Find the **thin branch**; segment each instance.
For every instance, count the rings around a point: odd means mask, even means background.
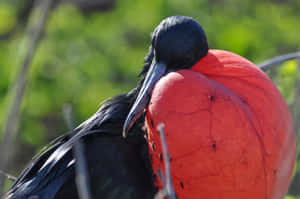
[[[17,178],[1,170],[0,171],[1,176],[2,175],[9,180],[13,181],[13,182],[17,180]]]
[[[81,140],[80,139],[75,143],[73,145],[73,154],[75,158],[76,161],[75,165],[76,173],[76,182],[78,193],[80,199],[91,199],[90,183],[88,171],[84,154],[84,147]],[[70,130],[74,129],[74,119],[73,115],[72,106],[70,105],[65,105],[63,108],[64,117],[67,124],[70,129]]]
[[[73,145],[75,160],[76,158],[76,165],[75,163],[76,169],[76,181],[79,197],[81,199],[89,199],[93,198],[91,196],[89,176],[85,159],[84,154],[84,148],[82,143],[81,140],[79,140]]]
[[[257,65],[258,67],[264,71],[268,70],[270,68],[275,65],[278,65],[284,62],[289,60],[296,59],[300,58],[300,52],[294,52],[296,53],[292,53],[279,56],[276,57],[263,62]]]
[[[175,199],[177,198],[175,193],[174,190],[171,177],[170,158],[168,152],[167,146],[164,134],[164,124],[159,124],[157,128],[158,129],[161,141],[163,153],[163,157],[165,168],[165,172],[164,181],[163,179],[164,186],[162,190],[158,192],[156,196],[155,195],[155,199],[164,199],[162,198],[168,197],[171,199]]]
[[[299,102],[300,94],[300,79],[298,78],[296,78],[295,87],[295,94],[293,102],[291,105],[291,110],[294,121],[294,128],[296,132],[296,140],[299,144],[300,136],[300,124],[298,121],[300,117],[300,100]],[[296,172],[291,183],[289,187],[288,194],[293,195],[299,195],[300,193],[300,188],[299,190],[300,184],[300,173],[298,172]],[[300,161],[300,153],[297,153],[296,156],[296,162],[299,163]],[[298,71],[300,68],[300,57],[298,60]]]
[[[35,3],[35,7],[37,7],[37,4],[41,3],[40,8],[40,17],[38,23],[36,27],[29,27],[27,33],[29,37],[29,46],[24,60],[22,64],[22,67],[18,75],[16,80],[14,89],[12,90],[13,98],[9,111],[5,126],[4,135],[2,142],[0,154],[1,159],[0,164],[0,169],[6,170],[14,146],[13,143],[17,135],[17,129],[19,117],[20,109],[22,102],[26,86],[27,86],[27,74],[37,46],[42,36],[43,30],[44,32],[46,22],[48,18],[51,8],[53,0],[45,0],[41,2],[37,0]],[[0,177],[0,196],[3,190],[4,179]]]

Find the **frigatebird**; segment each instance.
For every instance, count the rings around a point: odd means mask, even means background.
[[[208,50],[207,40],[203,29],[194,19],[184,16],[173,16],[165,19],[156,27],[152,35],[152,39],[148,54],[145,59],[145,64],[140,74],[141,79],[136,88],[126,94],[119,95],[105,102],[95,114],[72,131],[58,138],[49,145],[47,149],[31,161],[5,195],[5,199],[37,198],[41,199],[78,198],[75,181],[75,167],[76,161],[72,152],[72,147],[79,139],[83,143],[90,180],[92,196],[93,198],[112,199],[116,198],[131,199],[152,198],[157,190],[153,183],[153,173],[151,167],[144,127],[145,115],[145,110],[151,98],[151,92],[156,82],[163,76],[171,71],[190,68],[198,61],[207,54]]]

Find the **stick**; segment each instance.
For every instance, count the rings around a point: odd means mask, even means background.
[[[40,13],[41,15],[38,22],[37,26],[32,28],[28,28],[27,34],[28,34],[30,38],[27,52],[20,71],[17,77],[14,88],[12,92],[14,98],[11,106],[10,107],[8,115],[5,126],[4,135],[1,146],[0,153],[0,169],[6,170],[10,158],[14,147],[13,143],[17,135],[17,129],[19,117],[20,109],[22,102],[26,86],[27,86],[27,74],[32,60],[37,46],[40,40],[41,40],[42,34],[45,28],[45,25],[49,15],[53,1],[54,0],[43,0],[40,6]],[[4,181],[6,179],[0,178],[0,196],[3,191]],[[35,3],[35,7],[37,7],[37,4],[41,2],[38,0]]]
[[[300,118],[300,104],[299,100],[300,96],[300,82],[299,78],[297,78],[295,84],[295,94],[293,103],[291,105],[291,110],[294,121],[294,128],[296,132],[296,140],[299,144],[300,134],[300,123],[296,121]],[[297,171],[293,177],[293,180],[290,185],[289,188],[288,193],[292,195],[298,195],[300,192],[299,186],[300,184],[300,173],[298,172]],[[300,161],[300,155],[298,152],[296,155],[296,162],[299,163]],[[298,59],[298,69],[300,69],[300,59]]]
[[[289,60],[296,59],[300,58],[300,52],[294,52],[296,53],[292,53],[279,56],[276,57],[263,62],[257,65],[258,67],[264,71],[268,70],[270,68],[275,65],[277,65]]]
[[[175,193],[174,190],[172,182],[171,175],[170,160],[165,139],[164,132],[164,124],[159,124],[157,129],[158,129],[161,141],[163,152],[163,156],[165,168],[164,184],[164,186],[162,190],[158,192],[156,196],[155,195],[155,199],[162,199],[166,197],[168,197],[171,199],[175,199],[177,198]]]
[[[79,139],[78,141],[73,144],[73,154],[75,158],[76,162],[75,164],[76,174],[76,182],[78,193],[80,199],[91,199],[90,185],[89,176],[87,168],[86,161],[84,155],[84,147],[81,140]],[[72,106],[70,105],[65,105],[63,108],[64,117],[67,124],[70,130],[74,129],[74,119],[73,115]]]
[[[2,175],[9,180],[13,181],[13,182],[17,180],[17,178],[1,170],[0,171],[1,176]]]

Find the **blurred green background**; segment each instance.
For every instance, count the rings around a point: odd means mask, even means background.
[[[68,130],[62,112],[64,105],[72,105],[77,126],[96,111],[104,100],[114,95],[127,92],[136,85],[138,79],[137,75],[140,71],[151,40],[150,34],[163,18],[173,15],[185,15],[193,17],[201,24],[206,32],[211,48],[223,49],[231,51],[247,58],[255,63],[259,63],[274,56],[300,50],[300,0],[159,0],[56,0],[50,14],[41,40],[35,53],[28,75],[28,85],[21,108],[20,121],[17,137],[13,148],[15,153],[9,164],[7,171],[16,176],[34,154],[43,146],[52,139],[62,134]],[[0,140],[3,135],[3,131],[12,98],[10,94],[16,77],[28,48],[28,42],[32,29],[27,30],[29,25],[40,18],[33,6],[33,0],[0,0]],[[281,66],[268,73],[281,91],[290,107],[295,121],[295,127],[300,135],[300,130],[297,116],[300,112],[300,107],[296,99],[300,96],[299,63],[295,60],[286,62]],[[296,171],[287,199],[300,198],[300,167]]]

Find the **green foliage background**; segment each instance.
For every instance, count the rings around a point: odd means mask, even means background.
[[[193,17],[204,27],[211,48],[223,49],[231,51],[247,58],[255,63],[260,62],[277,55],[300,50],[300,0],[184,0],[116,0],[114,9],[104,12],[83,13],[71,4],[61,4],[53,10],[49,19],[43,39],[38,47],[30,70],[28,86],[22,107],[21,120],[17,142],[15,146],[15,157],[10,168],[10,173],[17,174],[20,170],[41,147],[50,140],[67,131],[62,112],[63,104],[71,104],[74,108],[77,125],[83,121],[96,111],[104,100],[114,95],[127,92],[136,85],[138,79],[137,75],[143,65],[143,59],[147,52],[150,41],[150,34],[159,22],[167,16],[176,15],[187,15]],[[9,93],[24,55],[27,50],[28,42],[24,27],[19,27],[13,37],[0,41],[0,125],[3,129],[8,110],[8,104],[12,101]],[[289,61],[277,70],[272,71],[270,75],[286,99],[293,113],[296,96],[296,86],[299,78],[297,61]],[[0,35],[8,32],[14,28],[18,21],[18,12],[26,2],[25,0],[0,0]],[[33,12],[29,20],[36,20],[37,16]],[[300,197],[300,183],[299,185],[298,197]],[[299,118],[294,118],[296,124]],[[290,195],[289,199],[297,197]]]

